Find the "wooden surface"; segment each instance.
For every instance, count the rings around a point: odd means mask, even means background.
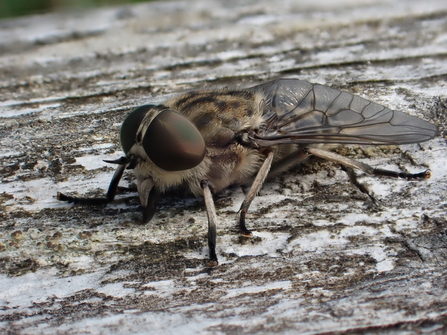
[[[234,334],[277,333],[334,334],[445,333],[447,329],[447,196],[447,156],[445,134],[447,95],[447,3],[443,0],[409,1],[314,1],[198,1],[153,3],[0,21],[0,155],[1,159],[0,210],[0,331],[11,334],[127,334],[131,333],[172,334]],[[399,147],[347,148],[338,152],[374,166],[414,172],[431,168],[432,179],[418,182],[360,176],[379,200],[378,207],[349,183],[347,175],[336,165],[318,159],[267,182],[246,220],[256,237],[243,240],[236,229],[237,212],[246,190],[236,187],[215,200],[219,219],[217,249],[221,264],[213,269],[206,268],[206,214],[202,200],[176,194],[165,196],[156,217],[147,225],[138,225],[140,216],[136,194],[122,194],[116,202],[106,207],[88,208],[59,203],[55,198],[57,191],[96,195],[104,194],[114,170],[101,160],[121,157],[118,133],[126,113],[141,104],[162,101],[173,94],[196,88],[228,86],[246,87],[281,76],[299,78],[349,91],[440,125],[440,135],[430,142]],[[132,173],[127,173],[123,186],[132,182]]]

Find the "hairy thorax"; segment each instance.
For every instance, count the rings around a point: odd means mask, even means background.
[[[265,103],[262,95],[256,92],[225,90],[219,91],[201,91],[187,93],[167,102],[167,106],[187,117],[197,128],[204,138],[206,145],[206,154],[203,162],[189,171],[196,177],[191,180],[184,179],[190,189],[194,194],[201,194],[200,180],[206,179],[216,194],[232,184],[246,184],[259,168],[265,155],[257,149],[241,144],[242,135],[258,128],[263,122],[263,116],[265,112]]]

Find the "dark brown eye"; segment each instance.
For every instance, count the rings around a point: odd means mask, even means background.
[[[131,147],[135,144],[136,134],[141,123],[143,119],[148,112],[150,110],[156,106],[153,105],[146,105],[139,107],[130,113],[126,118],[121,126],[120,139],[123,150],[126,155],[130,151]]]
[[[149,126],[143,140],[143,146],[147,154],[154,164],[167,171],[179,171],[189,169],[194,167],[201,163],[205,154],[205,143],[201,134],[195,126],[185,117],[171,110],[165,110],[155,117]]]

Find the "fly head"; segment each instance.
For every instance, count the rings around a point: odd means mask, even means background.
[[[166,171],[181,171],[193,168],[201,163],[205,155],[205,142],[201,134],[194,124],[185,117],[178,113],[162,105],[145,105],[138,108],[129,114],[123,123],[120,136],[123,149],[127,156],[135,151],[133,148],[135,145],[143,149],[147,157],[159,168]]]

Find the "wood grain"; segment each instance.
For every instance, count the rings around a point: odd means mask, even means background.
[[[9,334],[87,334],[154,333],[217,334],[288,333],[323,334],[446,333],[447,316],[446,274],[447,270],[447,156],[445,132],[447,99],[447,5],[444,0],[411,1],[318,1],[195,1],[159,2],[78,12],[27,17],[0,21],[0,273],[0,329]],[[256,237],[248,239],[239,236],[235,220],[246,189],[233,188],[216,199],[219,267],[210,269],[205,266],[207,221],[203,200],[176,193],[166,195],[156,216],[148,225],[137,224],[140,217],[136,193],[122,193],[111,206],[89,208],[60,203],[54,198],[58,191],[92,195],[105,194],[114,168],[101,160],[120,158],[119,129],[126,114],[140,104],[161,101],[190,89],[225,86],[246,87],[277,77],[294,77],[346,90],[435,123],[440,127],[440,136],[427,143],[397,147],[345,147],[337,152],[375,166],[413,172],[431,169],[432,179],[416,182],[360,176],[378,200],[378,206],[349,183],[349,177],[335,165],[318,159],[267,182],[246,218]],[[124,186],[132,184],[132,174],[126,172]]]

